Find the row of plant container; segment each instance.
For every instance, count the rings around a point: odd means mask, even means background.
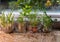
[[[14,18],[15,19],[13,14],[11,13],[10,13],[7,15],[6,16],[3,12],[2,15],[0,17],[0,30],[6,32],[6,33],[10,33],[15,31],[16,32],[24,33],[28,31],[31,32],[35,33],[36,32],[42,32],[40,31],[45,32],[51,31],[52,25],[52,21],[51,17],[46,14],[46,11],[43,12],[45,13],[38,15],[37,15],[36,11],[33,13],[31,13],[31,7],[29,6],[25,6],[25,7],[21,9],[24,11],[20,12],[20,14],[16,20],[15,22]]]
[[[43,15],[41,15],[41,14],[37,16],[37,14],[33,13],[35,14],[29,14],[25,15],[24,13],[20,13],[20,14],[16,21],[14,21],[14,16],[11,14],[13,13],[11,13],[7,15],[6,15],[3,13],[0,17],[0,30],[5,32],[8,33],[14,32],[14,31],[19,33],[32,32],[34,33],[39,32],[47,32],[51,31],[52,25],[52,20],[46,13],[45,11]]]

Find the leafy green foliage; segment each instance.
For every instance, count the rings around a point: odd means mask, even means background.
[[[51,27],[52,23],[52,21],[51,17],[50,17],[45,13],[47,12],[45,12],[42,17],[43,18],[43,22],[44,28],[48,28]]]
[[[9,7],[13,9],[16,9],[20,7],[21,8],[27,5],[31,6],[33,8],[40,8],[44,7],[45,2],[47,1],[45,0],[27,0],[29,1],[25,0],[19,0],[15,1],[9,2]]]
[[[18,22],[23,23],[24,22],[24,18],[27,17],[28,17],[29,13],[30,15],[31,10],[30,6],[26,5],[25,7],[23,7],[22,11],[23,10],[20,14],[17,20]]]
[[[14,21],[14,16],[12,16],[12,13],[8,14],[7,16],[3,13],[0,17],[0,25],[5,26],[10,23],[11,25]]]
[[[26,16],[29,15],[31,11],[31,7],[27,5],[21,10],[23,10],[22,15],[23,13],[25,17]]]
[[[18,9],[26,6],[27,5],[31,6],[33,10],[34,9],[37,9],[48,8],[48,7],[44,5],[47,3],[48,4],[47,2],[48,0],[19,0],[15,1],[9,2],[9,7],[13,9]],[[57,1],[60,1],[60,0],[49,0],[51,3],[52,5],[50,7],[56,5]],[[49,6],[50,5],[48,5],[48,6]]]

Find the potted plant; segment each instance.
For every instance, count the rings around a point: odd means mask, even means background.
[[[51,17],[47,15],[46,10],[42,16],[43,22],[42,20],[43,26],[43,32],[50,32],[52,27],[52,21]]]
[[[35,32],[33,33],[38,32],[38,26],[37,28],[38,22],[36,21],[37,20],[33,21],[29,24],[32,26],[32,31]]]
[[[18,33],[19,32],[21,33],[26,32],[25,26],[24,15],[22,14],[21,13],[17,19],[18,24],[18,28],[16,29]]]
[[[17,19],[18,24],[18,28],[17,31],[20,32],[26,32],[26,26],[27,22],[26,24],[26,19],[28,15],[28,13],[29,15],[31,11],[30,6],[26,5],[26,6],[22,8],[22,11]]]
[[[37,15],[35,14],[29,14],[28,18],[29,20],[29,25],[30,23],[28,30],[34,32],[34,33],[37,32],[38,28],[37,29],[38,22]]]
[[[30,13],[31,11],[31,7],[27,5],[26,6],[22,8],[22,11],[19,16],[17,20],[18,22],[18,30],[16,31],[22,32],[26,32],[28,21],[26,19]]]
[[[9,14],[5,16],[4,12],[0,18],[0,29],[1,27],[0,31],[1,30],[5,32],[8,33],[12,32],[14,28],[13,27],[14,20],[14,16],[12,16],[12,13]]]

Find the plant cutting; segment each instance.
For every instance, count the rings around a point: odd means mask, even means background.
[[[21,32],[26,32],[25,29],[25,25],[24,16],[21,14],[18,18],[17,20],[18,24],[17,32],[23,33]]]
[[[29,14],[28,18],[30,23],[29,28],[30,26],[29,30],[35,33],[35,31],[36,33],[38,29],[37,28],[38,22],[37,15],[35,14]]]
[[[8,27],[6,28],[9,28],[10,32],[12,32],[14,28],[14,15],[13,17],[12,13],[11,13],[7,15],[6,20],[7,18],[6,22]]]
[[[52,26],[52,21],[51,17],[48,16],[45,10],[44,13],[42,16],[43,22],[42,20],[43,26],[43,32],[49,32],[51,30]]]
[[[31,12],[30,6],[27,5],[23,8],[21,9],[24,11],[22,11],[17,19],[18,25],[17,31],[20,32],[26,32],[26,20],[25,20],[30,12]]]
[[[11,13],[7,15],[6,16],[3,12],[2,16],[0,16],[0,27],[1,29],[0,30],[5,31],[3,32],[9,33],[13,31],[13,26],[14,20],[14,16],[12,16],[12,13]]]

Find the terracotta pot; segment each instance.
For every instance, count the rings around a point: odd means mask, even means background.
[[[13,30],[14,29],[13,24],[7,24],[5,27],[1,26],[0,25],[0,30],[6,33],[11,33]]]
[[[32,27],[33,34],[34,32],[35,34],[38,30],[37,27]]]

